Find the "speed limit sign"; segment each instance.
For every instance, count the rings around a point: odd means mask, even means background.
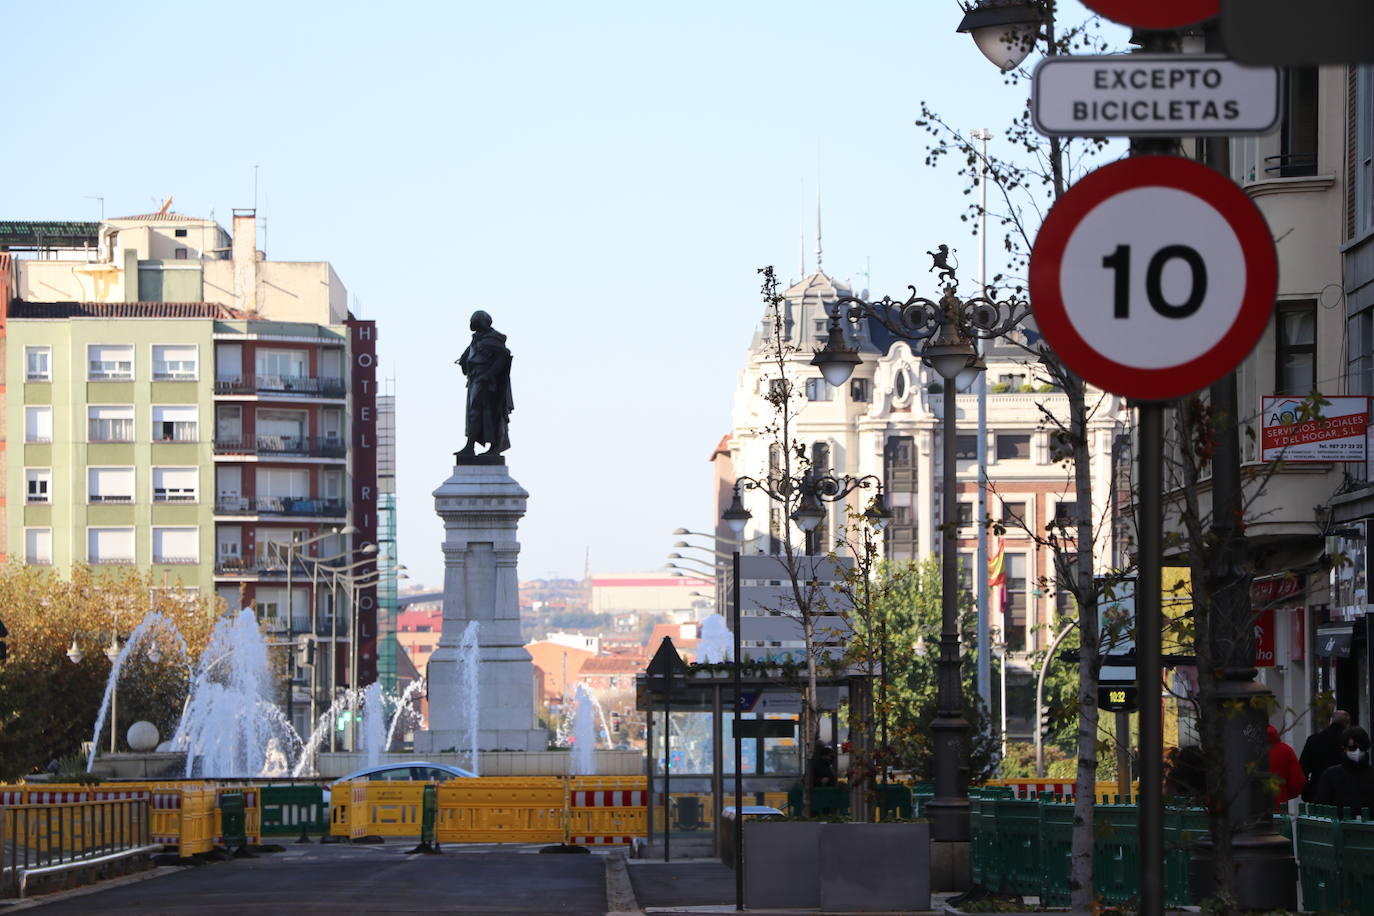
[[[1084,0],[1084,5],[1105,17],[1121,24],[1137,28],[1158,30],[1176,29],[1218,16],[1221,0],[1153,0],[1147,3],[1136,0]]]
[[[1193,160],[1168,156],[1144,156],[1113,163],[1082,178],[1052,207],[1035,241],[1030,267],[1031,302],[1038,328],[1065,365],[1098,388],[1139,400],[1167,400],[1198,391],[1225,375],[1249,354],[1270,321],[1277,284],[1277,262],[1273,241],[1262,214],[1239,187],[1219,173]]]

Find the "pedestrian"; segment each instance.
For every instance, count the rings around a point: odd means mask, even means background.
[[[1335,710],[1332,714],[1329,724],[1325,729],[1310,736],[1305,743],[1299,759],[1307,781],[1302,800],[1310,802],[1314,801],[1316,784],[1320,776],[1330,767],[1339,763],[1344,759],[1341,744],[1342,733],[1351,725],[1349,713],[1343,710]]]
[[[811,783],[813,787],[822,787],[836,785],[835,751],[828,745],[818,742],[812,756],[811,767]]]
[[[1200,798],[1205,795],[1206,777],[1204,756],[1200,747],[1196,745],[1185,745],[1171,753],[1166,765],[1164,792],[1169,796]]]
[[[1297,755],[1291,746],[1282,740],[1276,728],[1270,724],[1267,729],[1269,771],[1272,777],[1277,778],[1280,782],[1275,793],[1275,811],[1282,811],[1290,799],[1297,797],[1304,791],[1307,781]]]
[[[1338,806],[1338,817],[1344,817],[1347,810],[1351,816],[1359,816],[1365,809],[1374,809],[1374,769],[1370,762],[1370,737],[1363,728],[1352,726],[1342,733],[1342,745],[1343,761],[1326,769],[1320,776],[1314,796],[1314,803]]]

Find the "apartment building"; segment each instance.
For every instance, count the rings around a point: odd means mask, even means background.
[[[351,639],[356,621],[361,684],[376,677],[376,584],[359,586],[322,575],[314,563],[287,564],[287,544],[312,542],[293,553],[347,564],[354,551],[377,540],[375,326],[349,315],[344,287],[328,263],[267,262],[256,248],[253,211],[235,211],[233,237],[212,221],[165,211],[95,223],[0,223],[0,280],[5,356],[4,551],[15,559],[64,571],[77,564],[134,566],[152,571],[155,580],[215,593],[231,608],[251,604],[283,643],[312,630],[335,649],[319,652],[322,684],[351,682]],[[301,725],[310,700],[299,677],[290,698]]]

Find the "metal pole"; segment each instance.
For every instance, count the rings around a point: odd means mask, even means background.
[[[1119,709],[1115,714],[1116,722],[1117,758],[1117,775],[1118,795],[1124,797],[1131,796],[1130,737],[1130,712]]]
[[[670,665],[665,680],[665,693],[664,752],[664,802],[663,806],[664,820],[664,863],[670,862],[671,811],[670,809],[671,797],[670,785],[671,759],[670,739],[671,729],[670,713],[672,683],[675,672]]]
[[[743,851],[743,830],[742,826],[743,814],[742,744],[740,732],[742,697],[741,583],[740,553],[738,549],[733,552],[732,565],[732,584],[733,596],[732,607],[733,629],[733,719],[735,816],[733,825],[734,837],[735,907],[738,912],[744,910]]]
[[[331,597],[331,632],[329,669],[330,673],[331,697],[331,710],[335,701],[339,680],[337,669],[337,637],[339,613],[337,606],[337,590],[339,574],[334,572],[331,577],[330,593]],[[330,734],[330,752],[337,752],[337,722],[331,715],[331,720],[329,724]]]
[[[286,562],[287,566],[286,577],[286,665],[286,683],[285,712],[287,721],[294,729],[294,651],[293,576],[294,556],[297,545],[294,532],[287,550]]]
[[[941,594],[942,626],[938,667],[937,713],[931,727],[934,734],[935,794],[929,806],[931,813],[931,839],[938,842],[968,842],[970,835],[967,797],[961,791],[961,769],[964,763],[968,725],[962,714],[959,648],[957,537],[956,417],[957,405],[954,379],[945,379],[943,390],[944,416],[942,426],[943,441],[942,586]],[[968,879],[961,877],[957,881],[965,885]]]
[[[1162,661],[1161,578],[1162,568],[1163,460],[1163,405],[1159,403],[1139,404],[1139,567],[1136,591],[1136,612],[1137,690],[1139,698],[1140,747],[1139,850],[1139,912],[1142,916],[1163,916],[1163,901],[1163,764],[1161,699]]]
[[[985,470],[987,463],[987,372],[978,372],[976,389],[977,397],[977,489],[975,521],[977,528],[976,576],[977,602],[977,687],[980,697],[986,701],[991,692],[991,662],[989,588],[988,573],[988,533],[984,522],[987,516],[987,481]],[[992,134],[986,129],[978,129],[972,132],[972,137],[981,141],[981,155],[979,167],[980,204],[979,239],[979,278],[980,292],[987,289],[986,266],[986,168],[987,142]],[[977,344],[981,350],[985,345],[981,341]]]
[[[350,642],[350,661],[349,680],[352,693],[351,705],[353,712],[350,722],[350,750],[356,753],[359,749],[358,722],[360,712],[361,690],[359,671],[359,623],[358,600],[360,591],[357,578],[350,576],[350,615],[351,619]]]
[[[1054,639],[1042,663],[1038,674],[1035,701],[1035,736],[1036,774],[1038,778],[1043,778],[1045,774],[1043,751],[1043,737],[1041,727],[1041,712],[1044,707],[1044,684],[1047,670],[1053,659],[1055,652],[1062,641],[1076,624],[1070,623],[1061,630]]]
[[[317,725],[319,715],[318,708],[318,674],[320,666],[320,653],[318,647],[318,562],[311,566],[310,625],[310,635],[311,645],[315,647],[310,673],[310,717],[307,730],[312,734]]]

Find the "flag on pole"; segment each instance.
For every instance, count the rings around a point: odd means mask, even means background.
[[[1000,588],[1005,586],[1004,554],[1002,541],[999,537],[990,551],[988,562],[988,584],[990,588]]]

